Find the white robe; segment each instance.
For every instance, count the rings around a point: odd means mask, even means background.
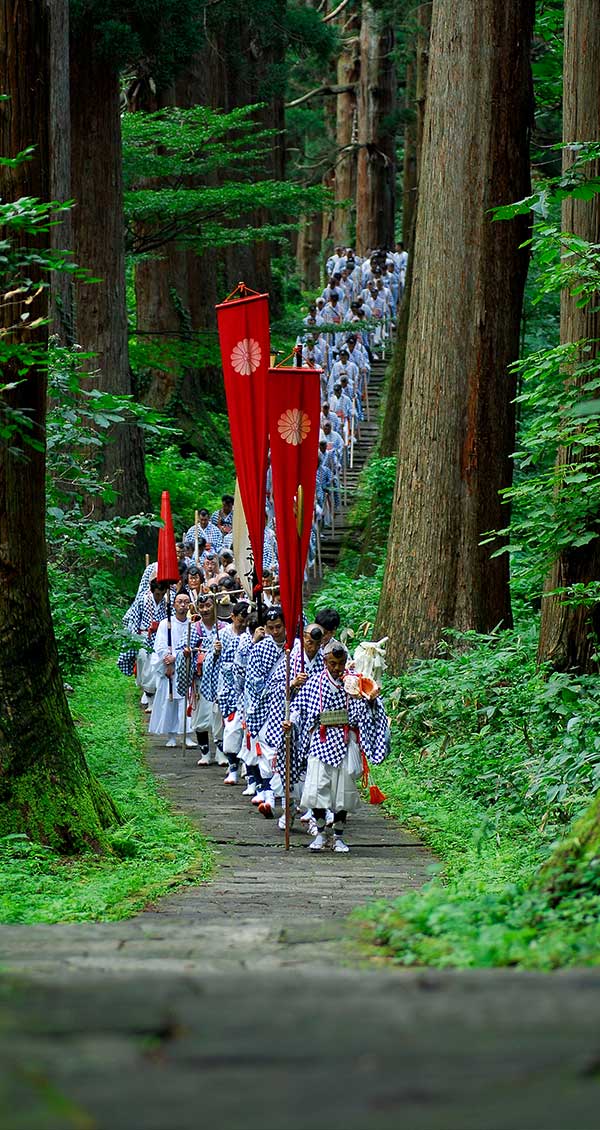
[[[183,732],[184,710],[184,698],[177,690],[175,674],[171,679],[172,700],[169,696],[169,680],[165,673],[164,658],[170,650],[174,654],[185,646],[187,640],[188,620],[180,621],[173,614],[171,622],[172,642],[170,649],[168,643],[166,619],[160,622],[154,645],[153,663],[157,673],[157,685],[148,732],[159,734],[174,734]]]

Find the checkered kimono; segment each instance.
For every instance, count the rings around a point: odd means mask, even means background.
[[[281,676],[277,672],[269,702],[269,718],[265,741],[278,749],[277,760],[277,768],[283,780],[285,779],[285,739],[283,733],[282,724],[285,718],[285,667]],[[291,760],[290,765],[290,786],[293,787],[300,779],[306,768],[306,758],[302,756],[296,733],[292,730]],[[311,677],[324,669],[324,661],[320,649],[311,661],[304,656],[304,669]],[[300,641],[296,640],[290,659],[290,682],[301,672],[300,654]],[[300,692],[292,690],[292,703]]]
[[[209,628],[200,620],[192,624],[190,636],[190,646],[192,650],[191,662],[189,666],[190,674],[190,685],[196,684],[197,688],[208,701],[214,702],[217,694],[217,683],[221,656],[214,653],[213,646],[216,639],[216,627]],[[186,684],[186,658],[182,653],[177,656],[176,670],[177,686],[181,694],[185,694]],[[227,626],[219,622],[219,632]],[[198,666],[199,656],[203,656],[199,671]]]
[[[381,763],[389,753],[390,743],[388,719],[380,697],[371,702],[361,698],[347,695],[341,683],[335,682],[327,671],[323,671],[309,679],[293,701],[290,717],[298,736],[300,755],[304,758],[313,757],[334,768],[341,764],[347,752],[350,728],[356,732],[360,748],[373,764]],[[348,714],[348,725],[320,725],[322,711],[342,710]]]
[[[167,617],[166,601],[163,597],[157,606],[152,591],[148,589],[137,595],[132,604],[123,618],[123,626],[134,638],[129,645],[122,648],[117,661],[118,668],[128,676],[133,675],[138,651],[141,647],[149,652],[153,650],[158,623]],[[154,622],[157,626],[152,632],[148,631]]]
[[[248,657],[244,690],[244,710],[249,732],[254,738],[258,733],[267,719],[270,707],[270,696],[273,677],[282,670],[285,677],[285,655],[283,647],[278,647],[271,637],[267,637],[252,646]]]
[[[236,657],[245,637],[250,638],[247,630],[237,635],[232,628],[226,628],[222,636],[222,651],[217,683],[217,702],[222,715],[225,719],[238,709],[238,693],[236,685]]]
[[[253,644],[252,635],[248,632],[244,632],[240,638],[240,642],[234,659],[233,674],[233,679],[236,698],[236,707],[243,720],[245,717],[245,682],[248,658]]]

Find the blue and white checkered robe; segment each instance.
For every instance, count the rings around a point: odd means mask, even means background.
[[[242,636],[234,661],[233,675],[235,692],[236,696],[237,708],[242,718],[245,719],[245,695],[244,697],[246,673],[248,659],[253,643],[251,632],[245,632]]]
[[[133,675],[138,650],[142,648],[149,651],[153,650],[156,632],[148,633],[148,629],[153,621],[160,621],[166,618],[167,612],[166,601],[163,597],[157,606],[152,592],[148,589],[138,594],[123,618],[123,626],[133,638],[132,642],[127,646],[123,647],[117,660],[118,667],[126,675]]]
[[[273,677],[282,669],[285,673],[285,655],[283,647],[278,647],[270,636],[268,636],[251,647],[247,663],[244,693],[244,704],[245,716],[250,734],[256,736],[267,719],[270,703],[270,689]]]
[[[389,753],[390,744],[389,725],[386,713],[380,698],[370,702],[362,698],[348,696],[341,685],[335,682],[326,670],[310,678],[294,699],[289,717],[298,733],[300,755],[305,758],[314,757],[332,767],[340,766],[346,754],[348,745],[348,735],[343,726],[326,726],[325,731],[325,740],[321,741],[321,729],[319,721],[321,711],[338,710],[347,710],[349,727],[358,729],[358,744],[372,764],[381,763]]]
[[[190,667],[190,683],[197,682],[197,688],[208,701],[212,702],[216,701],[218,676],[221,656],[214,653],[213,645],[216,640],[216,628],[207,628],[200,619],[192,624],[190,636],[190,646],[192,650],[192,657]],[[185,674],[186,664],[184,655],[180,653],[177,657],[176,669],[177,685],[181,694],[185,693]],[[197,669],[197,660],[198,652],[202,652],[204,656],[201,673]],[[219,622],[219,632],[227,626]]]
[[[285,716],[285,666],[282,673],[277,671],[269,692],[269,714],[265,739],[267,743],[278,750],[277,759],[277,769],[284,781],[285,777],[285,739],[282,726]],[[296,734],[292,730],[292,738],[290,768],[290,786],[293,787],[300,779],[306,768],[306,758],[302,756]],[[301,672],[300,657],[300,641],[296,640],[290,659],[290,682]],[[310,661],[305,655],[305,671],[311,676],[323,670],[324,663],[322,654],[320,650]],[[300,692],[292,690],[292,702]]]
[[[205,529],[198,523],[198,529],[199,539],[204,538],[209,546],[218,554],[222,548],[223,536],[218,527],[209,521]],[[195,525],[192,525],[184,536],[184,543],[194,543],[195,539]]]
[[[140,580],[136,597],[147,591],[149,588],[150,582],[157,574],[158,562],[152,562],[145,569]]]
[[[217,685],[217,702],[222,715],[225,719],[238,709],[239,697],[236,681],[236,657],[245,637],[251,638],[247,630],[237,635],[230,626],[222,634],[221,640],[223,647]]]

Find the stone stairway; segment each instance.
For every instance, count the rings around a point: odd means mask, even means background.
[[[378,436],[378,420],[384,385],[385,371],[388,361],[373,361],[369,386],[370,421],[364,420],[360,426],[360,438],[355,445],[353,468],[347,470],[347,485],[345,501],[342,495],[342,506],[335,516],[334,532],[322,530],[321,539],[321,557],[323,569],[334,568],[338,563],[341,551],[351,531],[348,521],[348,514],[355,502],[359,476],[375,447]],[[305,587],[305,599],[308,600],[321,585],[322,577],[311,574],[309,580]]]

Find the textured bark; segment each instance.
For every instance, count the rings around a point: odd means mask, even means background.
[[[600,137],[600,24],[596,5],[590,0],[565,0],[565,35],[563,121],[563,142],[597,141]],[[543,601],[538,654],[539,661],[549,661],[557,670],[576,669],[589,672],[598,670],[598,662],[592,657],[597,653],[600,634],[600,604],[591,608],[566,606],[559,596],[546,596]],[[563,552],[553,566],[545,588],[549,590],[600,580],[600,538],[585,546]],[[589,340],[584,359],[586,363],[599,355],[600,315],[596,302],[579,309],[574,298],[564,291],[561,297],[561,343]],[[600,199],[596,196],[589,200],[564,200],[562,208],[562,229],[597,245],[600,241]],[[579,446],[560,449],[558,457],[558,470],[569,464],[587,461],[591,453]],[[573,160],[573,152],[563,149],[563,168],[567,170]],[[592,162],[590,176],[600,177],[600,161]],[[568,375],[569,382],[578,381],[577,375]],[[583,384],[589,377],[578,378]]]
[[[320,212],[311,216],[302,218],[299,231],[296,258],[298,272],[303,290],[313,292],[318,289],[320,281],[320,272],[319,268],[321,251],[322,217]]]
[[[529,58],[534,2],[508,7],[491,0],[438,0],[433,10],[429,74],[415,248],[415,262],[398,453],[398,470],[388,556],[376,630],[389,635],[388,655],[396,670],[415,657],[434,655],[444,628],[487,630],[511,620],[506,558],[490,559],[488,548],[479,545],[482,534],[507,522],[497,492],[510,482],[514,437],[513,384],[506,367],[518,355],[520,317],[528,254],[519,247],[527,233],[527,222],[492,223],[489,208],[525,196],[529,185],[529,133],[533,108]]]
[[[406,244],[408,234],[412,228],[416,203],[417,177],[415,101],[415,65],[413,59],[409,59],[406,66],[405,81],[405,101],[406,119],[404,129],[404,145],[402,179],[402,232]]]
[[[114,814],[109,801],[89,775],[69,711],[60,674],[49,604],[45,531],[45,448],[36,451],[15,439],[16,452],[0,445],[0,627],[2,635],[0,654],[0,836],[19,831],[65,850],[102,845],[101,819]],[[3,91],[11,98],[0,105],[0,154],[11,156],[34,144],[34,157],[12,169],[0,166],[0,194],[5,201],[29,195],[48,200],[55,171],[51,172],[51,76],[66,60],[52,49],[52,20],[64,21],[67,0],[46,0],[42,3],[24,5],[14,0],[2,0],[0,7],[0,65]],[[6,396],[11,407],[29,414],[37,440],[45,441],[46,373],[42,365],[20,374],[22,383]],[[48,325],[18,335],[17,340],[43,347],[47,343]],[[49,313],[46,291],[29,305],[30,321]],[[19,317],[19,310],[5,302],[0,308],[1,324],[8,327]],[[1,377],[8,382],[18,376],[15,365],[5,365]],[[24,235],[23,241],[31,247],[34,241]]]
[[[90,382],[96,388],[116,394],[132,394],[132,383],[128,357],[128,337],[125,286],[125,257],[120,119],[119,75],[95,55],[91,36],[84,35],[71,42],[72,189],[76,204],[73,214],[74,253],[76,261],[100,280],[92,285],[81,283],[76,284],[76,339],[85,351],[95,355],[88,367],[91,373]],[[103,449],[103,473],[112,482],[117,493],[116,505],[105,508],[105,514],[129,515],[149,510],[150,503],[144,468],[144,445],[142,430],[133,424],[114,425],[110,433],[111,442]]]
[[[354,208],[356,189],[357,150],[355,146],[357,139],[357,83],[360,71],[360,44],[359,35],[360,17],[354,12],[343,28],[344,39],[337,66],[337,82],[340,87],[354,86],[354,89],[345,89],[336,96],[336,140],[337,152],[334,183],[335,199],[333,238],[335,246],[348,246],[351,239],[351,231],[354,225]]]
[[[62,60],[62,66],[51,68],[50,81],[50,199],[61,202],[71,200],[71,170],[70,166],[71,140],[69,94],[69,3],[60,3],[54,7],[50,30],[51,40],[50,47],[52,58]],[[52,330],[63,344],[71,345],[74,341],[73,312],[73,284],[68,272],[57,272],[52,279],[50,312]],[[71,249],[73,244],[72,227],[72,214],[70,209],[52,230],[51,237],[52,247],[60,250]]]
[[[408,253],[408,264],[403,297],[397,316],[394,350],[387,376],[385,411],[382,423],[380,446],[380,455],[387,456],[394,454],[397,449],[405,368],[413,274],[415,266],[415,236],[418,205],[418,183],[421,169],[423,130],[427,90],[427,80],[431,15],[431,3],[421,4],[417,12],[418,27],[416,42],[415,86],[414,91],[415,104],[414,133],[414,179],[404,191],[403,220],[403,231]],[[410,227],[404,227],[408,209]]]
[[[382,418],[379,448],[379,453],[382,457],[394,455],[398,449],[406,359],[414,268],[416,213],[413,213],[412,227],[408,244],[408,265],[406,274],[404,294],[397,314],[393,353],[386,376],[385,410]]]
[[[394,237],[395,203],[395,134],[389,123],[395,108],[395,73],[391,54],[394,43],[394,33],[390,26],[380,26],[378,18],[368,1],[363,0],[360,45],[360,74],[358,108],[358,151],[356,206],[356,247],[358,254],[364,255],[374,248],[392,245]]]

